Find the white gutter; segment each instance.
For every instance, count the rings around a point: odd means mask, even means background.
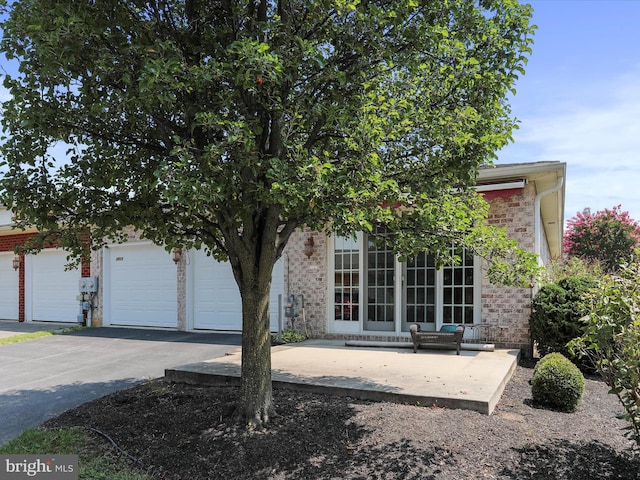
[[[543,191],[536,195],[534,202],[534,225],[535,229],[534,242],[534,253],[538,255],[538,261],[541,265],[541,251],[542,245],[541,236],[543,232],[543,227],[541,217],[541,199],[547,195],[556,192],[562,188],[564,183],[564,177],[560,177],[556,185],[547,190]],[[562,238],[559,238],[559,245],[562,245]],[[558,232],[562,232],[561,227]],[[558,220],[562,222],[563,218]]]

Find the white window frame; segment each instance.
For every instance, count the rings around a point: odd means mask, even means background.
[[[359,317],[358,321],[335,320],[335,236],[330,236],[328,240],[328,284],[327,332],[334,334],[389,335],[403,336],[409,333],[402,331],[402,324],[404,320],[405,299],[404,294],[406,280],[404,276],[404,263],[399,261],[397,255],[395,265],[395,317],[393,331],[381,331],[365,330],[364,325],[366,310],[366,303],[365,280],[367,272],[365,272],[365,244],[366,234],[358,233],[357,240],[359,255],[359,302],[358,307]],[[473,269],[473,322],[467,326],[479,324],[481,319],[482,277],[481,258],[475,255]],[[444,310],[443,306],[444,294],[444,270],[439,268],[436,272],[435,293],[436,310],[435,315],[435,329],[439,330],[443,324]],[[470,334],[472,329],[468,329]]]

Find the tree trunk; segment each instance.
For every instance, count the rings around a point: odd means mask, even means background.
[[[271,347],[269,307],[273,268],[296,225],[291,224],[280,229],[280,210],[276,207],[265,208],[258,217],[244,219],[242,231],[229,231],[225,233],[226,246],[235,279],[239,287],[242,303],[242,353],[240,398],[237,413],[238,420],[252,427],[262,427],[274,413],[271,373]]]
[[[271,345],[269,315],[269,302],[271,279],[271,269],[267,281],[261,282],[247,281],[246,276],[241,289],[243,326],[242,335],[242,349],[241,388],[238,412],[239,418],[251,427],[262,427],[274,413],[271,376]]]

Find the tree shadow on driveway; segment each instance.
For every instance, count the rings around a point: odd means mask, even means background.
[[[166,342],[173,342],[197,344],[233,345],[240,346],[242,337],[240,333],[204,332],[184,332],[154,329],[123,328],[117,327],[106,327],[102,328],[89,328],[78,331],[63,334],[81,337],[108,338],[113,339],[145,341]]]
[[[45,421],[81,404],[101,397],[119,390],[126,389],[140,383],[142,379],[127,378],[106,382],[85,383],[77,382],[48,388],[10,391],[0,395],[0,445],[4,444],[24,431],[37,426]]]

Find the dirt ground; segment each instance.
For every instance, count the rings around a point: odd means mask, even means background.
[[[489,416],[470,411],[405,405],[276,389],[274,393],[278,414],[268,429],[252,432],[234,423],[232,414],[237,398],[236,387],[197,387],[156,380],[81,406],[47,422],[46,427],[81,426],[96,429],[105,434],[155,478],[167,480],[242,479],[419,479],[423,480],[482,479],[593,479],[640,480],[640,459],[629,454],[630,443],[623,436],[624,421],[616,418],[622,411],[618,401],[598,379],[587,378],[584,402],[575,413],[563,413],[532,407],[530,400],[532,367],[519,365],[493,415]],[[104,436],[94,433],[96,448],[114,449]]]

